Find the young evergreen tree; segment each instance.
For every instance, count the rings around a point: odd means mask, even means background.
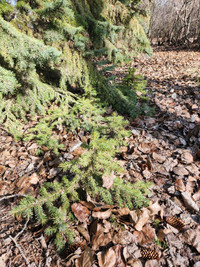
[[[109,83],[98,70],[93,60],[103,56],[106,62],[122,63],[130,59],[140,52],[150,52],[150,46],[141,22],[145,18],[138,7],[139,1],[107,0],[26,0],[17,1],[15,6],[11,6],[8,1],[2,1],[0,9],[0,123],[17,138],[23,138],[23,125],[27,123],[27,115],[30,120],[36,115],[44,115],[37,124],[27,132],[25,139],[35,139],[39,144],[47,146],[57,154],[62,147],[56,134],[55,128],[60,124],[65,127],[67,131],[72,131],[79,127],[90,134],[91,140],[89,144],[84,144],[86,152],[77,159],[71,162],[63,163],[61,167],[68,172],[69,177],[64,177],[62,181],[55,181],[42,187],[40,196],[36,199],[30,196],[25,197],[13,212],[24,214],[29,217],[36,216],[37,220],[43,224],[48,221],[50,226],[46,230],[49,235],[55,234],[55,239],[58,247],[62,247],[65,234],[71,241],[70,223],[66,224],[72,216],[69,205],[82,197],[78,188],[107,203],[117,203],[121,206],[126,205],[131,208],[135,205],[140,207],[148,202],[145,196],[149,184],[139,183],[135,185],[125,182],[117,176],[121,169],[114,159],[115,155],[128,132],[124,130],[124,118],[115,114],[108,116],[106,112],[106,105],[112,105],[114,109],[120,113],[134,117],[140,112],[136,106],[137,98],[136,90],[142,90],[145,84],[142,78],[135,75],[134,70],[128,74],[122,83]],[[102,176],[114,172],[117,177],[109,190],[102,187]]]

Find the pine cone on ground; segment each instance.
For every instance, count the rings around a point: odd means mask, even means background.
[[[165,219],[168,224],[169,224],[180,231],[184,228],[185,225],[184,224],[181,220],[173,216],[167,216]]]
[[[159,259],[159,255],[158,252],[149,248],[141,248],[140,251],[143,259]]]
[[[75,252],[79,247],[83,250],[84,246],[83,242],[79,242],[81,241],[74,243],[68,246],[62,251],[60,255],[62,258],[66,258],[67,257],[71,254]]]

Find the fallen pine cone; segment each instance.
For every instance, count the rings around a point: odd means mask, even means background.
[[[73,253],[79,248],[81,248],[83,251],[84,245],[84,243],[79,241],[79,242],[74,243],[64,248],[60,254],[61,257],[64,258],[68,257],[69,255]]]
[[[168,224],[169,224],[180,231],[185,227],[184,223],[179,219],[175,217],[171,216],[167,216],[165,219]]]
[[[158,252],[149,248],[141,248],[140,251],[143,259],[150,259],[148,260],[153,259],[159,259],[159,255]]]

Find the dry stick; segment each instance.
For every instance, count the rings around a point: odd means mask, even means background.
[[[0,202],[7,199],[18,197],[24,197],[27,195],[19,194],[13,194],[15,195],[11,195],[5,196],[1,198],[0,197]]]
[[[24,254],[22,249],[15,239],[16,238],[14,238],[10,235],[9,234],[9,238],[13,241],[15,245],[19,250],[26,263],[28,267],[32,267],[31,266],[28,260]]]
[[[29,218],[28,218],[22,230],[14,237],[15,239],[16,241],[18,237],[23,233],[26,228],[29,221]]]
[[[28,218],[23,228],[14,238],[10,235],[9,234],[9,238],[13,241],[15,245],[19,250],[27,265],[29,267],[31,266],[28,260],[24,254],[22,249],[18,243],[17,242],[17,238],[23,233],[26,228],[29,221],[29,218]]]
[[[24,254],[22,249],[19,244],[18,244],[16,240],[17,240],[17,239],[24,231],[27,226],[27,225],[29,221],[29,217],[25,224],[23,228],[14,238],[10,235],[9,234],[9,238],[13,241],[15,245],[19,250],[26,263],[28,267],[32,267],[31,266],[28,260]],[[25,195],[21,194],[15,194],[13,195],[5,196],[1,198],[0,197],[0,201],[1,201],[12,198],[19,197],[25,197]]]

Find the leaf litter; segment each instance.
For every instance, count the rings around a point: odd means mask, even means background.
[[[33,266],[45,265],[47,249],[50,254],[51,262],[48,266],[75,266],[79,267],[94,266],[133,266],[137,267],[166,266],[198,266],[200,262],[199,249],[200,239],[199,217],[200,199],[199,180],[200,168],[200,87],[187,70],[198,63],[200,56],[200,52],[186,51],[157,51],[152,58],[145,56],[141,56],[134,60],[133,66],[137,66],[138,71],[145,76],[148,82],[147,92],[151,105],[156,109],[153,117],[140,116],[130,123],[130,128],[132,135],[127,142],[128,148],[122,146],[120,164],[126,168],[123,178],[134,182],[139,180],[152,181],[153,185],[150,205],[140,210],[131,210],[96,202],[90,199],[71,204],[71,209],[77,220],[73,226],[75,233],[75,243],[68,246],[61,256],[57,254],[54,247],[46,236],[42,241],[43,229],[38,225],[31,225],[25,230],[24,235],[19,238],[19,242]],[[45,147],[41,148],[33,142],[16,142],[1,129],[0,146],[0,195],[16,194],[16,193],[37,195],[39,188],[47,179],[52,180],[56,177],[63,177],[58,165],[63,161],[75,158],[85,152],[80,143],[87,142],[88,136],[78,132],[74,135],[66,134],[62,128],[64,146],[58,158]],[[0,228],[0,236],[2,240],[0,247],[0,260],[3,266],[24,266],[24,262],[19,252],[9,240],[9,236],[23,228],[23,223],[21,219],[17,223],[8,212],[14,202],[4,202],[0,210],[2,221]],[[113,171],[112,173],[103,175],[103,186],[108,189],[112,186],[115,175]],[[43,157],[37,155],[38,148],[45,152]],[[120,72],[125,71],[127,67],[123,67]],[[39,234],[39,238],[35,238],[37,232]],[[46,247],[41,244],[46,243]]]

